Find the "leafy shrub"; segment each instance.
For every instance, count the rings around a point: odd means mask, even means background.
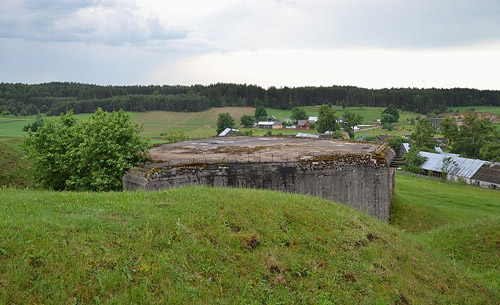
[[[404,159],[405,164],[403,167],[403,169],[417,174],[421,174],[425,171],[419,166],[427,160],[427,158],[419,155],[419,153],[421,149],[415,145],[411,147],[410,151],[403,156],[403,161]]]
[[[185,141],[189,139],[189,136],[185,133],[181,131],[182,132],[172,132],[162,133],[161,136],[169,143],[175,143]]]
[[[28,157],[33,163],[33,171],[35,182],[43,187],[56,190],[87,190],[98,191],[119,190],[122,186],[122,175],[129,169],[142,161],[149,144],[138,135],[141,129],[139,125],[131,123],[129,115],[123,111],[108,113],[99,108],[88,120],[78,121],[71,112],[62,115],[57,119],[45,120],[44,124],[35,132],[29,131],[24,142],[24,148]]]

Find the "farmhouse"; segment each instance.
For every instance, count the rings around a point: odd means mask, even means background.
[[[257,127],[259,128],[266,129],[272,129],[274,124],[274,122],[272,121],[261,121],[257,123]]]
[[[309,126],[310,124],[308,120],[298,120],[297,123],[297,129],[305,129],[303,130],[309,129]]]
[[[272,124],[272,129],[281,129],[282,127],[282,123],[278,121],[275,121],[273,125]]]
[[[428,159],[420,166],[425,172],[425,174],[440,178],[444,176],[447,180],[454,181],[460,181],[487,188],[500,189],[500,165],[482,160],[466,158],[461,157],[457,154],[441,153],[431,153],[422,151],[418,154],[427,158]]]
[[[311,123],[316,123],[318,121],[318,117],[314,117],[310,116],[308,119],[308,122]]]
[[[440,130],[440,125],[441,121],[445,120],[442,118],[431,118],[429,119],[433,128],[437,130]]]

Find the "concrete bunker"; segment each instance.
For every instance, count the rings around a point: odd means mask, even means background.
[[[219,187],[235,187],[264,189],[312,195],[343,203],[385,221],[389,220],[390,207],[395,184],[395,169],[390,166],[395,154],[389,146],[360,142],[268,137],[230,137],[222,139],[204,139],[161,145],[150,150],[150,160],[141,167],[133,168],[123,176],[123,185],[125,190],[164,190],[176,187],[194,185],[203,185]]]

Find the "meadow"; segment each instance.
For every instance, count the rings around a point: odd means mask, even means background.
[[[464,106],[460,107],[452,107],[450,108],[454,111],[464,112],[469,110],[472,108],[473,108],[475,112],[483,112],[490,113],[498,115],[500,115],[500,106]]]
[[[249,129],[243,128],[239,125],[241,116],[254,114],[256,108],[248,107],[224,107],[222,108],[213,108],[205,111],[197,112],[167,112],[163,111],[139,112],[131,112],[131,119],[134,123],[143,124],[143,129],[142,136],[156,142],[162,142],[162,133],[183,133],[192,138],[204,138],[216,135],[216,123],[218,114],[228,112],[235,119],[236,127],[245,130],[251,130],[256,135],[264,135],[268,131],[254,128]],[[35,121],[35,116],[16,117],[14,116],[8,116],[4,117],[0,117],[0,138],[20,138],[24,136],[23,127]],[[378,107],[349,107],[345,109],[341,107],[334,106],[337,116],[341,116],[347,110],[358,113],[364,117],[363,124],[370,124],[379,119],[384,108]],[[291,117],[291,110],[284,110],[268,108],[266,110],[269,115],[274,115],[278,120],[283,120]],[[400,112],[400,118],[401,126],[410,126],[408,123],[411,117],[417,117],[418,114],[410,112]],[[318,116],[319,106],[306,106],[305,109],[309,116]],[[272,134],[294,134],[305,131],[294,130],[274,130]],[[381,129],[370,131],[370,133],[377,134],[384,134],[391,133]],[[91,114],[78,114],[74,116],[80,119],[85,119]],[[312,130],[305,132],[312,133],[316,132]],[[401,131],[402,135],[407,131]],[[393,132],[397,134],[397,130]]]
[[[316,303],[332,304],[494,304],[500,299],[498,283],[500,261],[498,255],[500,192],[398,174],[396,192],[391,224],[384,223],[342,205],[314,197],[259,190],[222,188],[192,187],[158,192],[73,193],[14,189],[0,189],[0,198],[4,217],[0,218],[0,303],[15,304],[58,303],[99,304],[203,303],[238,304]]]

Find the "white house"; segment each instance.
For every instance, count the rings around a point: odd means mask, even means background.
[[[272,129],[274,124],[274,122],[272,121],[261,121],[257,123],[257,127],[259,128],[268,129]]]
[[[318,117],[314,117],[310,116],[308,119],[308,122],[311,123],[316,123],[318,121]]]

